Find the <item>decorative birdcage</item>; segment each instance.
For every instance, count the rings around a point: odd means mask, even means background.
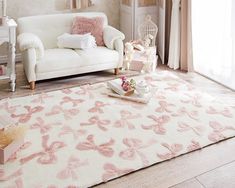
[[[145,21],[138,27],[138,32],[140,40],[141,38],[142,44],[146,47],[154,47],[156,44],[156,39],[158,31],[158,28],[156,24],[151,20],[151,16],[149,15],[148,15],[145,17]]]

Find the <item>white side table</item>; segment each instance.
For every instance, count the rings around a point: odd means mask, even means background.
[[[0,45],[4,43],[4,42],[8,42],[8,56],[7,67],[7,71],[6,75],[0,76],[0,79],[10,79],[10,81],[11,91],[14,92],[15,90],[15,82],[16,78],[15,69],[15,54],[16,36],[16,29],[17,25],[15,21],[13,19],[9,19],[5,25],[0,25]]]

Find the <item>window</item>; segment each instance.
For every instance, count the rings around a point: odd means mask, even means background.
[[[196,0],[192,2],[192,23],[193,45],[193,59],[195,71],[204,75],[235,90],[235,0]]]

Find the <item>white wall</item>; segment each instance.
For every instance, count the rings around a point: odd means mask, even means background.
[[[68,10],[66,10],[66,0],[7,0],[8,7],[7,8],[7,14],[11,17],[15,18],[16,19],[20,17],[34,15],[45,14],[49,14],[61,12],[68,12]],[[93,0],[94,6],[87,9],[81,11],[102,11],[106,13],[109,19],[111,25],[115,26],[115,27],[119,28],[119,0]]]

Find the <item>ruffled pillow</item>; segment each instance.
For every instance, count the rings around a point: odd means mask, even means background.
[[[74,18],[72,26],[72,34],[83,34],[90,33],[95,37],[96,43],[99,46],[104,46],[103,35],[104,22],[104,18],[102,17],[96,17],[90,18],[78,16]]]

